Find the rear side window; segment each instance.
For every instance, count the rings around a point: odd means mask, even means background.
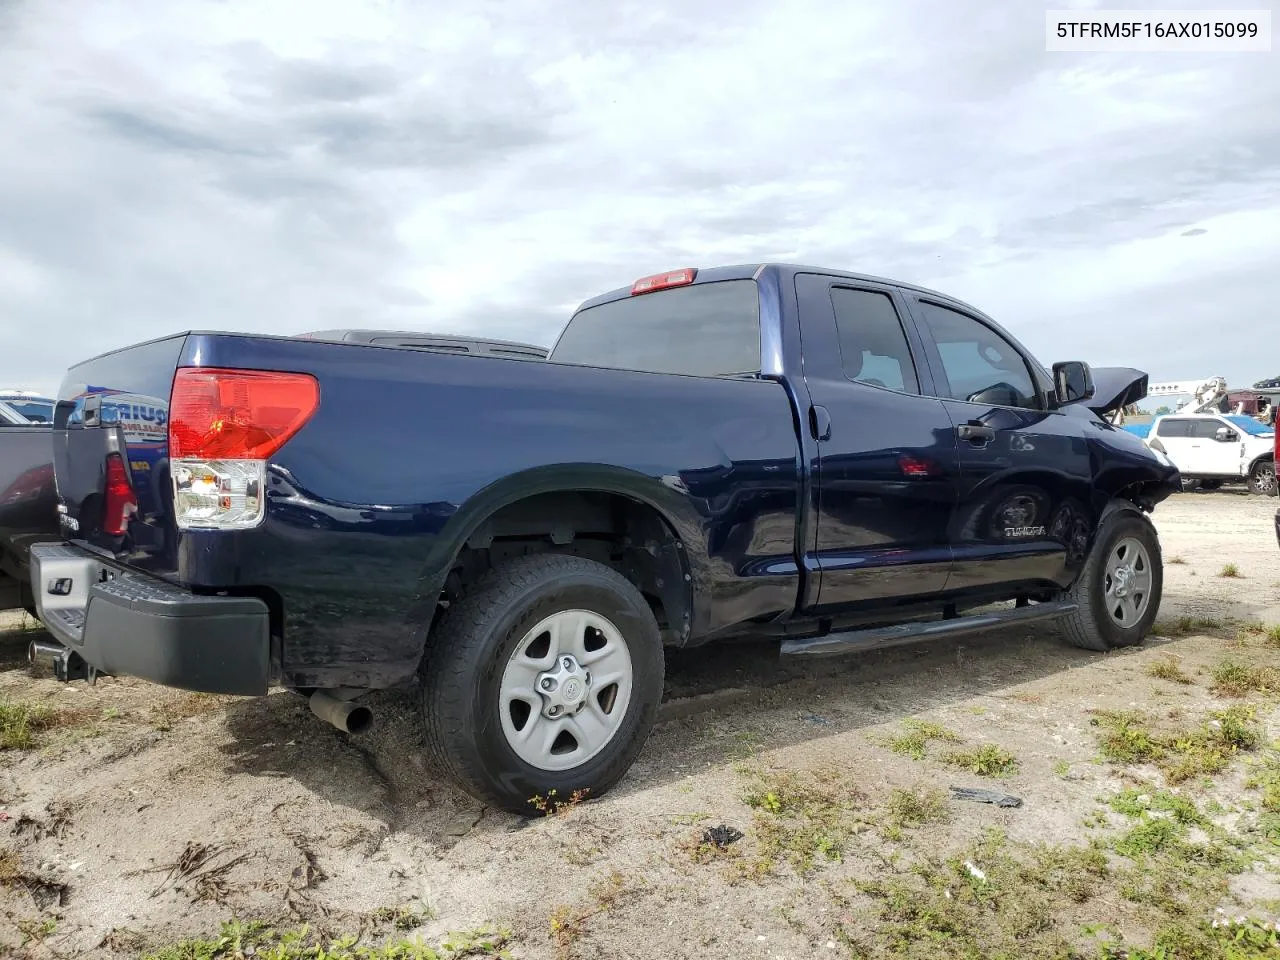
[[[844,373],[851,380],[904,392],[918,393],[918,382],[901,320],[890,297],[882,292],[836,287],[831,292],[836,321]]]
[[[1165,419],[1160,422],[1157,432],[1157,436],[1174,438],[1183,437],[1189,437],[1191,433],[1191,427],[1192,421],[1185,419]]]
[[[679,287],[604,303],[578,312],[571,320],[549,358],[555,362],[697,376],[729,376],[760,371],[760,326],[758,289],[754,280],[733,280]]]

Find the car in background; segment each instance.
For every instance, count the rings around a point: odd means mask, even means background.
[[[34,614],[35,608],[30,586],[29,550],[32,544],[60,539],[52,450],[51,424],[54,401],[31,392],[8,390],[0,393],[0,610],[22,608]]]
[[[36,392],[11,389],[0,390],[0,423],[39,423],[52,424],[55,401]]]
[[[1275,465],[1275,428],[1248,416],[1237,414],[1172,414],[1159,417],[1153,422],[1146,438],[1147,445],[1167,455],[1178,468],[1184,484],[1193,483],[1204,489],[1216,489],[1225,483],[1246,482],[1251,493],[1258,495],[1275,496],[1277,492]]]

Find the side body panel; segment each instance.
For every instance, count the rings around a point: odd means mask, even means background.
[[[176,365],[312,372],[322,385],[320,407],[308,424],[276,454],[269,469],[267,518],[259,528],[240,532],[177,531],[162,510],[139,521],[166,532],[158,539],[142,529],[152,547],[137,563],[155,574],[198,589],[271,590],[283,606],[282,676],[293,686],[386,685],[412,673],[440,590],[459,549],[494,509],[547,490],[613,491],[657,508],[683,544],[692,593],[692,638],[722,633],[753,620],[785,618],[794,609],[799,573],[794,555],[800,467],[793,413],[784,385],[767,380],[698,378],[279,338],[191,334],[167,363],[157,353],[141,371],[131,370],[132,349],[76,368],[64,394],[84,393],[85,383],[159,398]],[[86,454],[67,470],[79,490],[96,488],[103,443],[81,442]],[[128,545],[94,544],[132,558]]]

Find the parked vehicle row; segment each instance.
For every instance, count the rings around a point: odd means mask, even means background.
[[[1072,642],[1098,652],[1141,642],[1157,613],[1163,583],[1160,544],[1147,515],[1180,484],[1173,462],[1100,416],[1146,390],[1141,371],[1097,371],[1108,395],[1098,395],[1089,366],[1073,360],[1046,367],[983,312],[936,291],[856,274],[775,264],[669,271],[592,299],[575,312],[545,362],[320,339],[191,332],[124,348],[71,367],[57,396],[55,461],[63,542],[33,546],[39,615],[54,636],[62,675],[129,674],[192,690],[260,696],[277,684],[307,694],[316,713],[347,731],[371,719],[362,693],[409,682],[418,688],[429,754],[465,789],[507,809],[526,810],[531,796],[605,791],[627,773],[653,725],[663,686],[664,648],[769,635],[790,655],[832,654],[1040,619],[1058,619]]]

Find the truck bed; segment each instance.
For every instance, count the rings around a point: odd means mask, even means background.
[[[215,333],[187,333],[104,355],[71,368],[61,390],[58,427],[68,432],[58,465],[74,542],[91,544],[136,571],[199,590],[255,593],[266,584],[283,639],[282,658],[297,685],[324,685],[327,676],[361,674],[371,687],[411,674],[421,653],[415,625],[431,612],[457,550],[491,508],[549,488],[625,488],[636,501],[658,508],[685,543],[698,602],[689,627],[707,633],[793,610],[797,596],[796,536],[803,488],[795,414],[782,384],[759,378],[703,378],[483,357],[452,356],[391,347]],[[247,531],[179,531],[171,524],[163,424],[175,368],[194,366],[308,372],[322,384],[319,409],[303,430],[272,458],[265,523]],[[94,395],[119,425],[140,504],[127,554],[93,527],[111,424],[85,428],[83,407]]]

